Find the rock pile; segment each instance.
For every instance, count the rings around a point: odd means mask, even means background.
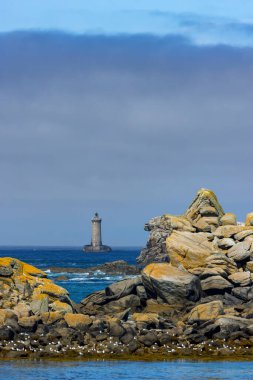
[[[139,257],[139,262],[147,264],[140,274],[113,284],[84,298],[79,305],[75,305],[70,299],[66,290],[55,285],[47,278],[45,273],[15,259],[7,258],[0,259],[0,354],[5,357],[16,356],[43,356],[82,355],[87,356],[126,355],[133,354],[142,356],[162,358],[174,355],[180,356],[211,355],[251,355],[253,351],[253,213],[248,214],[244,225],[238,224],[234,214],[224,212],[213,192],[201,188],[191,205],[183,216],[166,215],[152,219],[146,227],[150,232],[150,237],[146,248]]]

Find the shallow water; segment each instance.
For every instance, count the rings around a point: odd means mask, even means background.
[[[88,380],[93,379],[107,379],[114,380],[119,379],[123,380],[126,379],[161,380],[165,379],[172,380],[188,380],[203,379],[201,380],[235,379],[239,380],[244,379],[253,379],[253,362],[202,362],[182,361],[160,362],[140,362],[118,361],[99,361],[77,362],[50,362],[46,361],[40,362],[25,361],[0,362],[0,379],[23,380],[69,380],[84,379]]]

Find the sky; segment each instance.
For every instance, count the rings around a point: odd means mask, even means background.
[[[234,212],[242,222],[247,212],[252,211],[253,184],[252,171],[253,38],[253,6],[250,1],[244,0],[243,6],[237,1],[132,1],[22,1],[0,0],[0,11],[0,245],[69,245],[80,246],[90,242],[90,219],[97,210],[103,218],[103,243],[114,246],[145,246],[147,234],[143,229],[144,223],[152,217],[166,213],[182,214],[200,187],[210,188],[215,191],[225,211]]]

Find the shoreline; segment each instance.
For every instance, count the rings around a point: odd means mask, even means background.
[[[48,349],[42,349],[40,345],[36,348],[22,349],[20,343],[16,341],[11,347],[10,342],[0,348],[0,361],[9,360],[24,360],[69,361],[75,360],[80,361],[102,361],[107,360],[118,361],[142,361],[153,362],[178,360],[197,361],[253,361],[253,342],[244,342],[244,346],[239,340],[238,342],[232,341],[226,342],[223,340],[211,341],[207,341],[197,344],[188,344],[184,342],[160,346],[154,345],[151,347],[142,346],[134,352],[130,352],[127,345],[123,345],[118,341],[114,339],[114,350],[111,345],[110,352],[105,346],[103,351],[101,344],[97,343],[89,346],[81,346],[75,343],[71,346],[67,345],[59,348],[56,343],[47,344]],[[16,347],[19,344],[19,348]]]

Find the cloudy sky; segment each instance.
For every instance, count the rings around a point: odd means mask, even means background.
[[[144,245],[147,235],[143,230],[143,224],[153,216],[165,213],[183,213],[199,187],[212,188],[217,194],[226,211],[236,211],[239,220],[243,220],[246,213],[253,210],[252,148],[253,134],[253,37],[253,2],[244,0],[243,5],[233,0],[179,1],[134,1],[70,1],[0,0],[0,11],[0,245],[81,245],[90,241],[90,219],[94,211],[100,212],[103,218],[104,243],[115,245]]]

